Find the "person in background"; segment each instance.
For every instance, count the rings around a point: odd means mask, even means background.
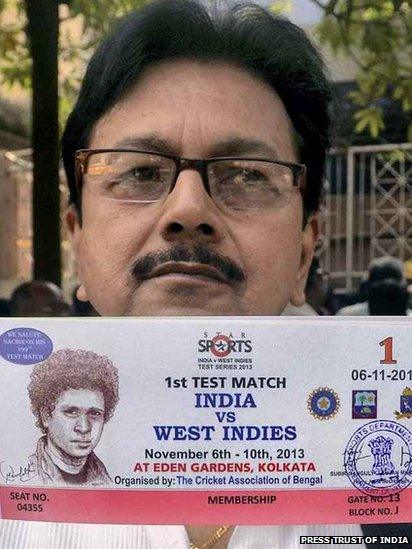
[[[399,260],[389,256],[374,259],[370,264],[367,285],[365,294],[366,300],[360,303],[344,307],[337,312],[337,315],[354,316],[366,316],[370,315],[368,300],[369,292],[372,285],[377,282],[389,279],[403,283],[405,282],[404,266],[402,262]]]
[[[65,302],[63,294],[60,288],[55,284],[46,281],[34,280],[35,281],[26,282],[20,285],[14,290],[10,299],[10,316],[15,317],[47,317],[62,316],[60,317],[70,316],[70,306]]]
[[[404,316],[408,314],[408,301],[409,297],[407,287],[405,283],[395,279],[387,278],[370,284],[368,302],[369,315],[390,316]]]

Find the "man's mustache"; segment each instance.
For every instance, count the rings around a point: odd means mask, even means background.
[[[228,282],[243,282],[245,279],[245,274],[243,270],[227,257],[216,253],[212,251],[206,246],[202,244],[196,244],[192,247],[182,244],[177,244],[166,251],[162,251],[152,252],[136,260],[132,267],[132,275],[138,279],[144,279],[150,277],[150,273],[156,268],[165,263],[170,262],[183,262],[196,263],[210,266],[215,268],[226,278]]]

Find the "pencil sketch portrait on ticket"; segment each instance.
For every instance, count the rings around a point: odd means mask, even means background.
[[[112,481],[104,464],[94,452],[101,438],[106,423],[112,416],[119,399],[118,388],[118,370],[107,357],[85,350],[62,349],[52,353],[48,359],[34,367],[31,374],[28,390],[32,411],[36,418],[36,425],[42,432],[35,453],[29,457],[30,468],[36,475],[36,480],[40,485],[93,486],[110,484]]]

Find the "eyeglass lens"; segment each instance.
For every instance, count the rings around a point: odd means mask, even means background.
[[[144,203],[156,202],[163,199],[168,194],[176,176],[177,166],[175,160],[154,154],[133,152],[115,151],[90,154],[83,182],[98,196],[120,201]],[[228,208],[239,209],[263,209],[276,207],[284,203],[294,189],[294,177],[291,167],[266,161],[246,159],[229,159],[213,161],[207,164],[207,174],[211,196],[217,202]]]

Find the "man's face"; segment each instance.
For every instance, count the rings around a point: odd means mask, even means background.
[[[275,211],[223,211],[205,191],[200,174],[193,170],[181,171],[174,190],[162,201],[148,204],[116,202],[102,198],[98,200],[87,182],[82,189],[82,225],[72,210],[68,215],[69,226],[73,234],[82,284],[78,296],[89,300],[101,315],[267,315],[280,314],[289,301],[298,306],[304,302],[304,287],[317,233],[317,219],[311,219],[303,231],[302,199],[298,192],[292,193],[289,202]],[[135,148],[173,153],[187,158],[206,158],[220,156],[256,156],[298,163],[291,123],[280,99],[268,85],[234,64],[182,61],[162,63],[147,70],[132,91],[95,124],[89,144],[90,148]],[[236,277],[220,277],[202,270],[201,254],[193,252],[199,249],[211,254],[237,273]],[[135,266],[153,258],[155,270],[142,278]],[[244,140],[257,142],[245,151]]]
[[[42,419],[47,432],[47,436],[58,450],[65,456],[79,458],[87,457],[97,445],[101,436],[104,424],[104,398],[102,392],[83,389],[68,389],[60,396],[51,415]]]

